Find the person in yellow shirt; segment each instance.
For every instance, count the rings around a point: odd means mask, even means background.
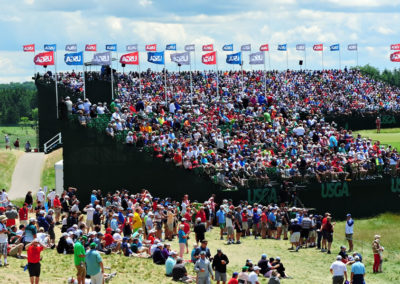
[[[132,219],[132,229],[133,233],[134,233],[139,230],[142,226],[142,220],[140,216],[140,210],[138,207],[135,211],[135,212]]]

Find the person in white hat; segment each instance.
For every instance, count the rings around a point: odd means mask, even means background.
[[[6,225],[7,218],[5,215],[1,215],[0,218],[0,266],[2,266],[1,259],[1,255],[3,255],[4,261],[4,266],[6,266],[8,265],[7,261],[7,257],[8,239],[8,231]]]
[[[253,271],[249,273],[248,279],[247,283],[252,284],[259,284],[260,282],[258,280],[258,276],[260,272],[260,267],[256,266],[253,269]]]
[[[348,279],[347,276],[347,270],[346,266],[342,261],[342,256],[338,255],[336,258],[336,261],[335,261],[331,264],[330,271],[332,274],[332,283],[335,284],[343,284],[344,281]]]

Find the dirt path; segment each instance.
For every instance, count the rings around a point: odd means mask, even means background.
[[[11,187],[8,193],[10,201],[11,200],[25,197],[27,191],[31,190],[34,197],[40,186],[40,181],[43,164],[45,159],[43,153],[24,153],[19,159],[13,173],[12,178]]]

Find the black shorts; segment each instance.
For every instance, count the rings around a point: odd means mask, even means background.
[[[38,277],[40,276],[41,266],[40,262],[38,263],[28,263],[28,269],[30,278],[31,277]]]
[[[301,238],[308,238],[309,234],[309,229],[302,229],[301,232]]]
[[[276,227],[276,223],[274,222],[270,223],[269,224],[269,229],[272,230],[276,230],[277,228]]]

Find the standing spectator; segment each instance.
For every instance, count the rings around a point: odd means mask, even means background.
[[[2,191],[0,195],[0,206],[6,207],[7,206],[9,202],[8,197],[8,195],[5,189],[2,189]]]
[[[224,254],[223,254],[221,249],[217,249],[217,254],[213,257],[212,267],[215,271],[215,281],[219,284],[221,280],[223,284],[225,284],[227,280],[226,271],[226,267],[229,263],[229,261],[228,257]]]
[[[5,134],[5,141],[6,151],[7,149],[11,150],[10,143],[10,139],[8,135],[9,134]]]
[[[61,224],[59,222],[61,214],[62,207],[61,204],[58,193],[57,195],[56,193],[54,200],[53,201],[53,205],[55,213],[55,224],[57,225]]]
[[[49,192],[47,196],[48,204],[48,208],[53,208],[54,204],[54,202],[53,204],[55,198],[56,192],[54,188],[53,190]]]
[[[41,269],[40,258],[40,253],[44,250],[44,246],[40,243],[38,239],[34,239],[33,241],[26,246],[28,263],[28,268],[30,279],[31,284],[38,284],[39,282],[40,275]]]
[[[51,246],[52,245],[55,245],[55,235],[54,228],[55,224],[53,216],[54,212],[54,210],[53,209],[49,209],[48,213],[45,218],[45,219],[49,225],[48,232],[49,237]]]
[[[77,270],[77,276],[78,284],[83,284],[85,283],[86,271],[85,259],[86,253],[84,246],[85,242],[87,241],[87,237],[83,236],[80,240],[76,241],[74,245],[74,264]]]
[[[223,205],[221,205],[219,210],[217,211],[216,215],[218,223],[220,230],[220,240],[223,240],[223,235],[225,228],[225,212],[223,210]]]
[[[86,254],[86,265],[87,275],[89,275],[91,279],[91,284],[103,284],[103,279],[104,269],[102,259],[99,253],[96,249],[97,244],[93,242],[93,243],[90,244],[90,249]]]
[[[1,255],[3,255],[4,261],[4,266],[8,266],[7,259],[8,239],[8,235],[9,233],[6,226],[7,217],[3,215],[1,215],[0,218],[0,266],[2,266],[1,259]]]
[[[5,215],[7,218],[6,226],[9,227],[14,226],[16,224],[16,220],[18,217],[18,213],[15,208],[10,205],[8,205],[6,210]]]
[[[333,284],[344,284],[342,283],[346,280],[347,282],[347,270],[346,266],[342,261],[342,256],[338,255],[336,258],[336,261],[335,261],[331,264],[330,271],[331,272],[333,276],[332,278]]]
[[[196,221],[196,225],[194,227],[195,236],[196,240],[197,243],[201,242],[205,239],[205,235],[206,231],[205,224],[201,222],[201,218],[197,218]]]
[[[24,202],[23,207],[20,208],[18,213],[19,217],[19,223],[25,226],[28,224],[28,204]]]
[[[335,223],[331,223],[331,217],[327,217],[326,219],[326,223],[322,225],[322,230],[323,242],[324,244],[324,241],[328,243],[327,248],[327,253],[331,255],[331,251],[330,251],[333,240],[333,236],[334,228]],[[324,251],[322,252],[326,251],[322,249],[321,251]]]
[[[206,258],[206,253],[207,252],[203,251],[200,254],[200,258],[196,263],[194,267],[195,272],[196,270],[197,276],[197,284],[209,284],[211,283],[210,278],[211,275],[211,279],[214,279],[213,272],[210,261]]]
[[[381,120],[379,116],[378,115],[375,122],[376,124],[376,129],[377,133],[380,133],[381,125]]]
[[[40,202],[42,204],[44,204],[45,200],[45,194],[42,188],[41,187],[37,193],[37,203]]]
[[[14,146],[16,150],[19,150],[20,144],[19,138],[18,137],[14,143]]]
[[[184,231],[184,227],[186,227],[182,224],[180,224],[179,227],[178,235],[179,243],[179,257],[181,257],[182,259],[186,247],[187,245],[187,236],[185,232]]]
[[[93,220],[93,218],[95,210],[93,207],[94,206],[90,203],[82,210],[87,213],[86,220],[86,225],[88,232],[93,230],[94,225]]]
[[[31,152],[31,145],[29,141],[27,141],[25,145],[25,152]]]
[[[372,244],[372,248],[374,256],[373,271],[373,273],[378,273],[381,262],[381,253],[383,250],[382,246],[380,244],[380,237],[379,235],[375,235],[374,240]]]
[[[301,225],[298,224],[298,220],[297,218],[293,220],[293,221],[289,228],[289,229],[291,233],[290,241],[292,246],[291,247],[290,249],[294,249],[295,246],[296,248],[296,252],[298,251],[300,247],[300,242],[299,244],[300,239]]]
[[[33,201],[32,192],[30,191],[28,191],[25,197],[25,199],[24,203],[26,203],[28,208],[30,211],[31,212],[32,212],[33,206]]]
[[[347,214],[347,218],[345,226],[345,234],[346,240],[347,240],[349,244],[349,248],[348,252],[352,252],[353,250],[353,236],[354,230],[353,232],[354,226],[354,222],[352,218],[351,219],[351,214]]]
[[[360,260],[359,256],[355,256],[354,261],[355,259],[355,263],[352,265],[351,270],[351,279],[350,283],[353,284],[364,284],[365,270],[365,268],[364,264],[360,262]]]

